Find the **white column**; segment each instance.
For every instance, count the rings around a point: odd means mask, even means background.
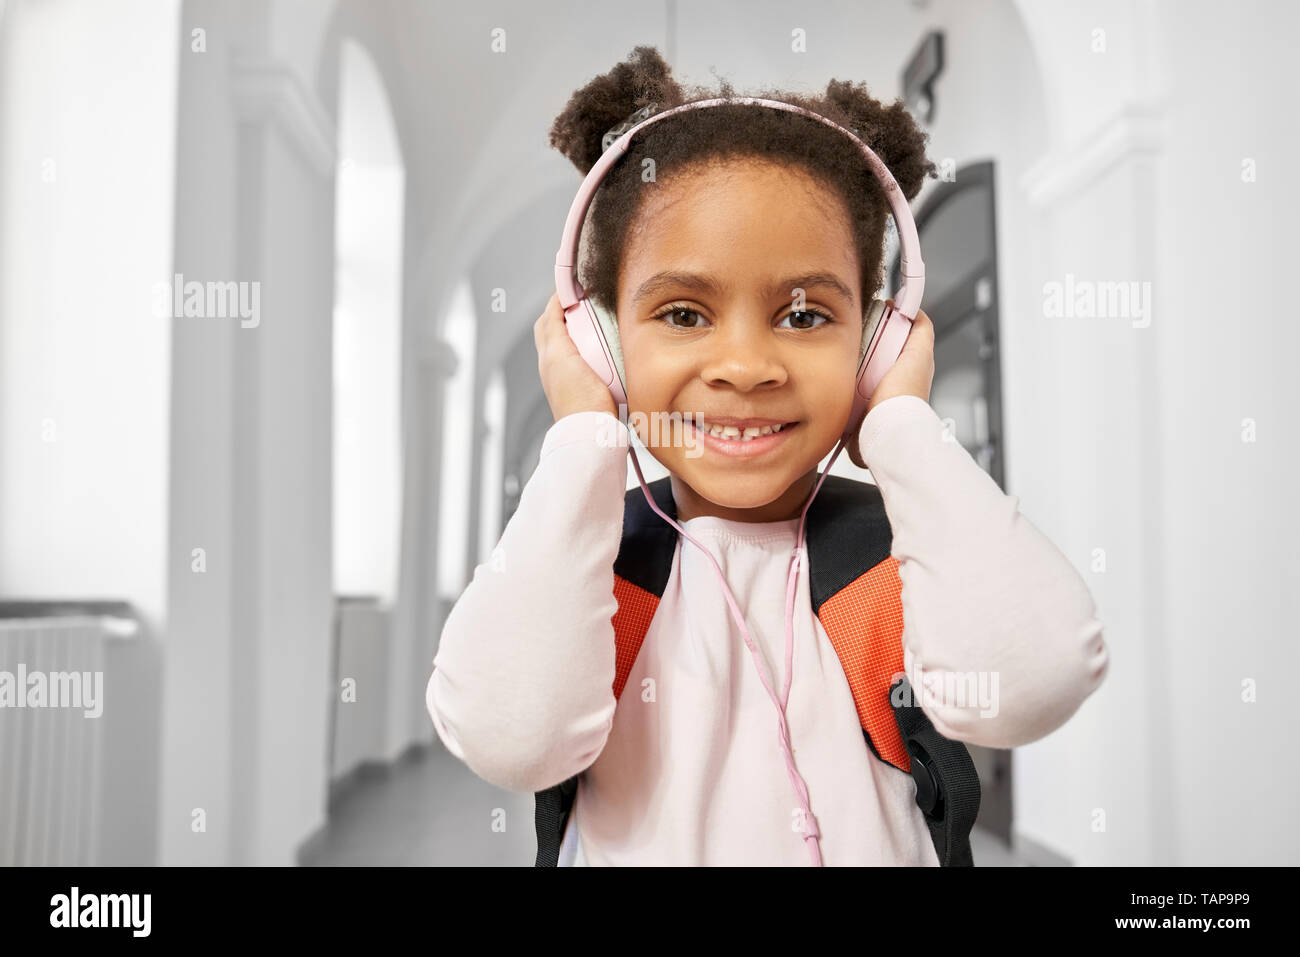
[[[207,51],[182,59],[178,142],[176,268],[188,281],[257,283],[259,311],[254,320],[174,319],[172,449],[169,552],[169,624],[165,657],[164,774],[160,803],[160,857],[163,864],[292,864],[297,845],[325,821],[331,632],[331,387],[334,167],[332,122],[293,64],[249,57],[228,45],[233,37],[251,51],[263,26],[242,22],[242,8],[186,5],[183,35],[200,26],[207,31]]]

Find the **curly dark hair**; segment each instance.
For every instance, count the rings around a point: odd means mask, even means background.
[[[798,114],[737,104],[686,112],[636,134],[625,157],[608,172],[592,203],[583,237],[588,252],[579,266],[580,282],[590,298],[613,315],[617,302],[617,283],[628,233],[646,196],[640,174],[643,157],[654,157],[657,179],[703,167],[721,159],[750,158],[769,161],[774,157],[798,166],[843,199],[858,251],[864,315],[874,294],[883,284],[884,237],[889,210],[884,191],[857,149],[846,149],[846,137],[824,124]],[[653,101],[658,111],[701,99],[737,96],[730,82],[722,79],[716,92],[701,86],[683,86],[671,76],[671,68],[653,46],[639,45],[627,59],[573,93],[562,113],[553,120],[549,142],[586,175],[601,155],[604,132]],[[900,99],[887,107],[870,95],[864,84],[831,79],[823,95],[812,96],[765,89],[738,95],[771,98],[812,110],[855,132],[884,162],[909,200],[917,195],[926,176],[936,176],[936,166],[924,154],[929,134],[918,127]]]

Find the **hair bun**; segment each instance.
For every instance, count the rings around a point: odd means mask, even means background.
[[[671,75],[671,68],[654,47],[642,45],[636,47],[625,61],[615,65],[609,72],[596,77],[572,94],[564,110],[555,118],[549,133],[549,144],[569,159],[584,177],[604,152],[603,140],[606,132],[652,101],[662,108],[682,103],[682,88]]]
[[[926,176],[935,174],[936,166],[926,158],[925,148],[928,136],[910,114],[901,98],[887,107],[870,94],[864,84],[832,79],[826,87],[826,98],[850,119],[849,127],[876,153],[888,168],[908,200],[913,199],[919,192]]]

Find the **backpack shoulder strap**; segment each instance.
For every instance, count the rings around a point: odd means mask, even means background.
[[[912,689],[906,676],[901,675],[891,687],[890,700],[910,758],[911,773],[917,786],[916,799],[923,812],[941,866],[974,866],[969,836],[978,815],[981,793],[979,777],[969,752],[963,743],[946,738],[937,731],[912,696]]]
[[[614,593],[618,607],[612,618],[615,633],[616,667],[613,689],[616,699],[620,698],[668,581],[679,533],[650,507],[640,485],[626,492],[622,537],[614,568]],[[536,866],[557,866],[560,847],[576,795],[578,779],[576,775],[535,795],[535,823],[537,838]],[[666,476],[647,485],[659,509],[676,519],[676,506],[671,493],[670,478]]]
[[[813,611],[824,627],[844,669],[868,745],[876,757],[905,772],[909,770],[909,758],[891,709],[887,691],[893,676],[903,671],[901,584],[897,574],[898,562],[891,556],[892,532],[877,487],[840,476],[828,475],[807,516],[806,534],[810,568],[810,588]]]
[[[669,578],[679,533],[649,506],[640,485],[626,492],[622,538],[614,566],[614,591],[618,607],[613,619],[616,649],[615,697],[620,697]],[[657,506],[673,519],[677,517],[669,476],[647,484]]]
[[[971,866],[969,835],[978,811],[980,792],[978,775],[965,744],[942,737],[912,698],[904,673],[902,603],[898,561],[891,556],[892,532],[878,487],[841,476],[828,475],[808,514],[806,527],[812,606],[838,656],[851,689],[866,743],[875,757],[915,778],[917,803],[923,811],[941,866]]]

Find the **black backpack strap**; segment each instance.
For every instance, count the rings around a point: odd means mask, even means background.
[[[661,598],[668,580],[679,533],[650,507],[639,484],[626,492],[622,537],[614,568],[615,575]],[[537,840],[536,867],[558,867],[558,854],[577,793],[578,779],[576,775],[543,791],[535,792],[535,825]],[[657,506],[676,520],[676,505],[671,493],[670,477],[666,477],[647,484]]]
[[[974,866],[969,838],[978,812],[981,793],[977,771],[965,744],[944,737],[937,731],[913,696],[913,691],[906,677],[901,675],[890,687],[890,703],[910,757],[912,776],[916,785],[916,800],[924,815],[941,866]]]
[[[577,790],[578,779],[576,775],[567,780],[546,790],[535,793],[535,822],[537,841],[536,867],[557,867],[558,857],[568,819]]]
[[[811,600],[814,613],[819,613],[824,603],[863,574],[890,557],[892,545],[892,528],[887,517],[881,493],[876,486],[842,476],[827,475],[807,514],[806,523],[806,545],[808,549]]]

